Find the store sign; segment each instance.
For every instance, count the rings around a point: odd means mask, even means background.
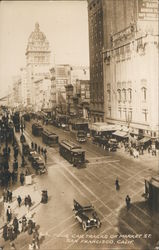
[[[138,8],[139,12],[138,15],[140,20],[154,20],[154,21],[158,19],[158,0],[139,0],[138,4]]]

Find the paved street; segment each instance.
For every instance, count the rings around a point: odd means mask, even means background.
[[[152,245],[159,239],[158,231],[159,225],[156,219],[157,215],[151,213],[148,208],[143,196],[144,192],[144,178],[154,173],[157,169],[157,158],[151,158],[151,165],[146,161],[139,159],[129,158],[128,156],[124,157],[124,153],[113,153],[107,152],[89,142],[82,146],[86,151],[86,158],[88,161],[85,168],[75,168],[59,155],[58,151],[58,147],[52,148],[47,147],[48,155],[48,173],[37,178],[38,191],[47,188],[49,196],[49,202],[45,205],[40,204],[34,217],[35,221],[40,225],[40,232],[42,236],[41,249],[127,249],[152,249]],[[72,211],[74,198],[84,202],[92,203],[96,210],[103,224],[100,229],[94,228],[84,232],[79,222],[75,220],[74,215]],[[31,124],[28,124],[25,134],[29,142],[33,141],[42,146],[41,138],[36,138],[31,135]],[[28,240],[22,240],[24,236],[23,234],[16,239],[19,249],[28,249]],[[59,135],[61,139],[70,137],[69,133],[57,128],[50,126],[53,131]],[[125,206],[125,198],[128,193],[131,198],[132,206],[128,212]],[[117,176],[121,186],[120,191],[116,191],[115,186],[115,180]],[[74,139],[72,134],[71,139]]]

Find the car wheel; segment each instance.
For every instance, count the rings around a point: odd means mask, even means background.
[[[87,231],[87,228],[85,220],[82,224],[83,230],[86,231]]]

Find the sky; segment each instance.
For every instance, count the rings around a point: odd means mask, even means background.
[[[25,67],[26,62],[25,57],[25,53],[29,36],[34,29],[36,21],[40,24],[40,29],[45,35],[50,44],[51,56],[51,63],[62,64],[81,65],[88,66],[89,64],[88,28],[88,24],[87,1],[56,1],[1,1],[0,4],[0,98],[7,94],[8,90],[11,88],[13,80],[13,76],[18,75],[21,67]]]

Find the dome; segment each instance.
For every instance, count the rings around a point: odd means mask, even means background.
[[[46,37],[43,32],[41,32],[39,27],[39,23],[36,23],[35,25],[35,29],[34,30],[31,34],[29,38],[29,43],[33,43],[39,41],[47,42]]]

